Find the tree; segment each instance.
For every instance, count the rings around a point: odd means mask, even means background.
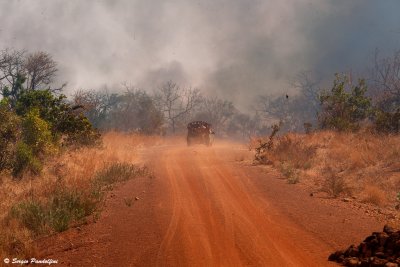
[[[389,112],[395,112],[400,106],[400,50],[396,51],[391,57],[383,58],[379,58],[378,50],[375,50],[374,65],[370,70],[370,81],[378,107],[384,111]]]
[[[257,112],[270,122],[282,122],[281,131],[303,131],[304,122],[309,122],[314,120],[316,114],[313,108],[309,103],[308,99],[305,98],[305,96],[300,94],[291,96],[285,95],[275,96],[269,95],[259,96],[257,101],[256,108]]]
[[[303,71],[299,73],[290,81],[290,85],[295,89],[292,94],[272,95],[262,95],[257,97],[256,110],[268,120],[276,122],[282,122],[281,131],[302,131],[304,127],[304,122],[308,125],[312,125],[320,108],[319,101],[319,97],[321,90],[319,86],[320,82],[319,79],[313,77],[312,73]]]
[[[314,113],[313,115],[314,117],[320,108],[319,103],[319,96],[321,92],[320,83],[320,79],[313,77],[312,72],[303,71],[298,73],[294,79],[290,83],[292,87],[296,89],[301,97],[307,102],[307,106],[309,106],[308,110],[312,110]]]
[[[118,95],[116,103],[110,110],[108,121],[108,127],[118,130],[127,131],[134,131],[146,134],[160,134],[162,130],[163,118],[163,114],[160,110],[156,108],[154,101],[145,91],[129,89],[123,95]]]
[[[34,90],[39,88],[42,86],[49,85],[53,80],[57,71],[57,63],[52,59],[51,55],[45,52],[36,52],[28,55],[24,63],[24,66],[26,74],[27,90]]]
[[[290,121],[291,113],[289,109],[290,105],[290,101],[293,101],[292,98],[287,98],[283,95],[277,96],[267,95],[263,95],[258,97],[256,107],[256,111],[264,115],[267,119],[274,120],[280,120],[286,122]]]
[[[54,138],[59,138],[63,137],[64,145],[98,145],[100,135],[98,133],[92,126],[88,119],[83,114],[75,112],[73,108],[66,100],[66,95],[60,95],[56,96],[49,90],[29,90],[22,93],[16,104],[16,112],[19,116],[23,117],[34,109],[38,110],[40,118],[49,123]]]
[[[263,121],[259,114],[257,113],[252,116],[248,114],[237,112],[232,118],[229,122],[227,126],[227,134],[232,137],[235,137],[241,139],[248,139],[255,136],[264,135],[268,133],[269,129]]]
[[[221,130],[226,128],[228,122],[237,111],[232,102],[224,100],[217,98],[203,98],[199,107],[199,112],[195,115],[194,120],[200,120],[205,121],[213,125],[213,129],[217,132],[221,131]]]
[[[371,98],[366,97],[367,87],[364,80],[360,79],[357,85],[350,84],[347,76],[336,74],[334,84],[331,90],[322,93],[320,97],[321,111],[318,116],[320,127],[324,129],[332,129],[342,131],[359,129],[360,123],[362,121],[370,116],[372,111],[371,106]]]
[[[391,133],[400,133],[400,108],[393,112],[388,112],[384,111],[381,109],[376,109],[375,114],[375,127],[378,132]]]
[[[49,89],[53,92],[60,91],[64,88],[65,84],[58,88],[50,88],[50,83],[53,81],[57,71],[57,64],[52,58],[50,54],[43,52],[32,53],[27,55],[24,50],[20,51],[7,49],[0,52],[0,94],[10,100],[10,105],[14,106],[22,93],[27,90]],[[43,87],[48,86],[48,89]]]
[[[131,86],[124,85],[126,90],[123,94],[109,93],[108,90],[98,91],[77,91],[74,95],[74,107],[79,111],[84,113],[94,126],[102,130],[134,131],[146,134],[159,134],[162,132],[163,114],[156,106],[153,98],[144,91],[135,89]]]
[[[85,115],[93,125],[95,128],[104,129],[108,129],[109,125],[109,116],[111,112],[116,106],[119,100],[120,100],[118,94],[114,93],[111,93],[106,89],[100,91],[90,90],[86,91],[80,90],[76,91],[73,95],[73,101],[74,105],[73,108],[77,110],[82,109]]]
[[[24,65],[25,51],[19,51],[6,49],[0,52],[0,93],[3,97],[7,97],[10,101],[11,106],[15,104],[16,100],[23,91],[23,85],[26,81]]]
[[[374,65],[370,70],[370,82],[372,89],[375,104],[374,111],[374,119],[375,127],[378,132],[393,133],[400,133],[400,50],[396,51],[391,57],[383,58],[379,58],[378,50],[375,50]]]
[[[191,113],[201,104],[201,99],[200,90],[191,88],[184,89],[180,87],[175,83],[169,81],[166,83],[155,92],[155,99],[157,107],[164,113],[165,120],[169,123],[171,129],[174,134],[178,128],[183,128],[190,118]]]

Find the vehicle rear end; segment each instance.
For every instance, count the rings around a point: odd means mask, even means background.
[[[192,122],[188,124],[188,126],[187,145],[190,146],[194,144],[203,144],[208,146],[212,145],[214,133],[211,128],[211,125],[205,122],[197,121],[196,122]]]

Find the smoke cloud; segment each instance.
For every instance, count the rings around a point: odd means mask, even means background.
[[[373,51],[377,48],[388,54],[400,48],[400,2],[396,0],[379,1],[371,0],[253,0],[209,0],[197,1],[175,0],[168,1],[112,0],[0,0],[0,50],[9,47],[31,51],[41,50],[51,53],[59,65],[58,83],[68,82],[67,93],[79,88],[88,89],[97,88],[107,85],[111,87],[126,82],[147,90],[151,90],[167,80],[173,80],[183,86],[196,86],[205,91],[231,100],[243,108],[248,108],[256,95],[269,93],[283,93],[289,90],[288,80],[301,70],[314,70],[331,81],[334,72],[350,70],[361,71],[371,62]]]

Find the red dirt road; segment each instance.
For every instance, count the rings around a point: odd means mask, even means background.
[[[380,229],[381,225],[372,219],[365,217],[352,210],[344,210],[339,207],[329,207],[317,199],[311,198],[294,185],[289,185],[257,167],[233,162],[231,156],[237,149],[232,145],[209,148],[198,146],[188,148],[182,145],[149,148],[144,154],[155,174],[155,178],[137,178],[118,187],[109,197],[105,209],[97,222],[48,238],[40,242],[40,256],[48,258],[57,259],[65,266],[275,266],[336,266],[327,261],[327,256],[334,250],[358,241],[372,231]],[[132,202],[132,206],[128,206],[125,200],[137,197],[140,199]]]

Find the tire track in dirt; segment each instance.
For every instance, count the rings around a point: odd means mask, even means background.
[[[268,264],[272,264],[275,266],[298,266],[300,262],[301,265],[308,266],[319,265],[311,262],[304,261],[304,251],[302,250],[300,257],[294,253],[297,249],[292,244],[292,238],[283,245],[274,241],[282,238],[288,230],[290,224],[286,223],[282,229],[275,228],[283,222],[277,223],[269,218],[271,217],[263,211],[268,207],[268,211],[272,212],[271,207],[266,201],[258,202],[255,188],[246,188],[242,181],[248,178],[246,173],[238,169],[232,170],[231,166],[227,166],[221,162],[214,165],[214,171],[219,175],[221,181],[231,192],[226,202],[231,204],[230,210],[242,211],[242,215],[240,219],[243,224],[243,228],[237,227],[236,231],[246,237],[255,244],[253,250],[247,250],[247,243],[243,249],[245,251],[242,256],[251,262],[249,255],[253,255],[253,258],[262,255],[259,262],[261,265]],[[215,153],[213,153],[214,158],[208,158],[208,164],[212,164],[216,157]],[[233,175],[233,172],[240,173],[240,175]],[[318,243],[315,239],[314,242]],[[310,253],[309,257],[312,258]]]
[[[327,261],[327,257],[331,251],[339,249],[337,242],[342,246],[360,238],[375,229],[377,225],[373,220],[361,216],[359,212],[334,208],[311,198],[297,187],[289,186],[257,167],[245,166],[229,161],[229,153],[235,153],[231,144],[207,148],[200,146],[188,147],[181,145],[168,145],[146,148],[142,158],[154,171],[154,178],[139,177],[117,186],[115,190],[108,195],[105,208],[98,221],[42,240],[39,247],[41,257],[60,259],[60,266],[264,266],[272,267],[299,266],[338,266]],[[141,197],[129,207],[125,204],[125,200],[137,197]],[[349,219],[343,224],[343,218]]]
[[[159,249],[157,255],[157,260],[158,266],[163,266],[160,264],[164,261],[162,258],[164,254],[166,254],[168,248],[176,232],[181,212],[181,206],[180,199],[178,193],[178,187],[175,172],[173,169],[177,164],[170,164],[163,162],[162,166],[164,166],[165,173],[170,177],[169,182],[172,192],[172,215],[166,232],[162,241]]]
[[[164,177],[170,181],[174,202],[173,214],[157,257],[159,266],[175,266],[179,265],[194,266],[241,266],[245,265],[260,266],[317,266],[328,265],[325,259],[325,254],[316,256],[304,250],[302,245],[309,246],[308,242],[318,243],[314,246],[314,251],[319,250],[324,246],[315,239],[308,237],[305,232],[296,229],[289,222],[271,220],[265,212],[265,203],[258,201],[256,197],[248,193],[249,188],[246,188],[234,174],[235,170],[231,170],[218,158],[212,149],[202,148],[189,149],[180,147],[166,150],[161,157],[165,159],[162,164],[166,171]]]

